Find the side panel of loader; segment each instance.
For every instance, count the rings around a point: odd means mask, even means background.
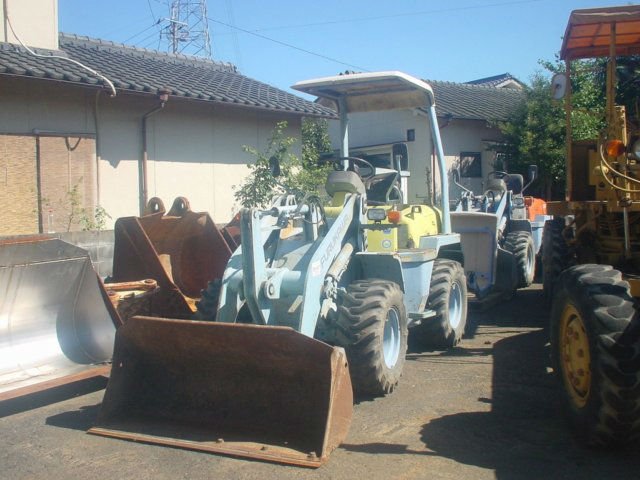
[[[110,367],[104,364],[111,359],[115,332],[120,320],[108,299],[101,282],[94,271],[86,251],[57,239],[44,239],[35,238],[26,240],[7,240],[0,242],[0,349],[0,401],[108,372]]]
[[[112,372],[97,423],[90,433],[113,437],[312,467],[318,467],[346,436],[350,424],[353,399],[345,352],[341,349],[307,337],[289,328],[141,317],[134,317],[117,331]]]
[[[468,276],[472,274],[469,285],[478,295],[482,295],[494,285],[496,278],[496,271],[498,259],[498,252],[497,233],[499,217],[493,214],[477,212],[451,212],[452,230],[460,234],[464,260],[464,268]]]

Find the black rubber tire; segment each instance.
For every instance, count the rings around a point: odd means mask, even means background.
[[[338,308],[337,332],[340,346],[344,347],[347,355],[353,388],[356,396],[381,396],[392,392],[401,377],[406,355],[408,330],[406,310],[404,304],[403,292],[396,283],[380,279],[357,280],[348,286],[345,293],[341,294],[340,304]],[[389,352],[384,346],[386,319],[397,317],[397,331],[391,348],[396,353],[388,364],[384,354]]]
[[[198,320],[214,321],[216,317],[217,309],[221,287],[221,283],[220,279],[216,279],[209,282],[206,289],[201,291],[201,299],[195,303],[197,310],[195,316]]]
[[[436,316],[425,320],[411,330],[411,345],[417,349],[430,348],[451,348],[459,343],[465,331],[467,316],[467,289],[466,280],[463,268],[458,262],[444,259],[435,259],[431,280],[429,295],[426,308],[436,311]],[[459,310],[454,309],[455,318],[450,318],[452,308],[450,302],[457,298],[459,302]]]
[[[523,231],[510,232],[506,237],[504,245],[505,249],[514,255],[516,263],[516,283],[515,288],[525,288],[531,285],[535,277],[536,261],[535,249],[532,236],[529,232]]]
[[[544,295],[547,301],[551,302],[556,284],[562,271],[569,267],[571,264],[568,246],[563,236],[565,222],[563,217],[557,217],[546,221],[543,229],[542,250],[543,290]]]
[[[623,280],[620,272],[607,265],[586,264],[571,267],[563,272],[558,280],[551,315],[551,342],[552,364],[561,388],[565,412],[578,437],[587,444],[609,446],[626,444],[640,437],[640,347],[638,340],[638,313],[627,282]],[[571,366],[571,351],[563,351],[563,346],[572,343],[566,337],[572,333],[566,325],[575,326],[577,317],[582,323],[589,351],[585,354],[578,352],[577,357],[590,359],[587,377],[576,369],[583,383],[574,388],[570,379],[577,375],[565,370],[575,369],[575,365]],[[581,327],[575,335],[584,334]],[[566,332],[561,325],[564,321]]]

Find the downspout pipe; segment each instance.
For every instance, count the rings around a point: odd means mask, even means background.
[[[140,215],[142,216],[148,201],[148,154],[147,131],[147,120],[152,116],[162,110],[165,106],[168,99],[169,91],[162,90],[157,94],[160,101],[159,105],[158,105],[144,114],[141,121],[142,127],[142,154],[140,168],[140,182],[139,180],[140,194],[139,203]]]

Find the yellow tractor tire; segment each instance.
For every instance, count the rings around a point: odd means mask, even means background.
[[[623,280],[620,272],[607,265],[586,264],[568,268],[558,279],[551,314],[551,342],[552,364],[561,388],[564,410],[578,437],[589,445],[615,445],[627,443],[640,435],[640,349],[638,343],[638,313],[627,282]]]

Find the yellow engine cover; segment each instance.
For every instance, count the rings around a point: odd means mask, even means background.
[[[402,249],[417,248],[420,242],[420,237],[438,234],[441,229],[440,214],[438,210],[433,207],[425,205],[402,205],[398,210],[400,214],[400,221],[396,225],[387,221],[377,224],[379,227],[375,229],[367,229],[368,252],[394,252]],[[391,206],[377,207],[389,212],[392,208]],[[377,225],[374,221],[368,220],[368,225]]]

